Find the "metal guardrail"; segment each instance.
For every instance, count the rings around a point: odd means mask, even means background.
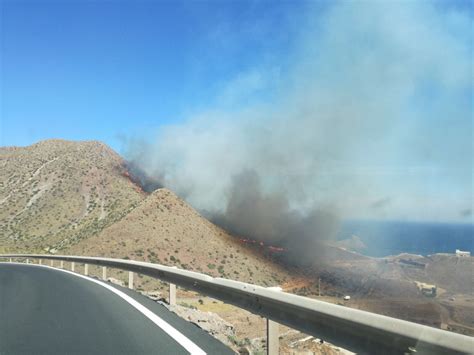
[[[66,256],[35,254],[9,254],[0,256],[0,258],[42,259],[57,260],[116,268],[146,275],[195,291],[241,308],[276,322],[315,336],[345,349],[364,354],[474,354],[474,338],[397,319],[316,300],[242,282],[213,277],[199,273],[151,263],[127,260],[96,257]],[[170,300],[173,296],[171,292],[173,287],[170,287]],[[129,281],[133,282],[133,276]]]

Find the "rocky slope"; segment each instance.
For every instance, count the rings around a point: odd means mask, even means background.
[[[277,265],[251,250],[220,228],[210,222],[197,213],[194,209],[173,193],[166,189],[158,189],[149,196],[118,222],[106,228],[99,234],[81,242],[71,248],[68,252],[86,255],[99,255],[148,261],[206,273],[215,276],[223,277],[270,286],[282,284],[289,278],[289,274]]]
[[[25,252],[45,252],[105,256],[143,260],[181,267],[218,276],[258,283],[264,285],[274,285],[285,282],[290,275],[267,258],[250,249],[218,227],[199,215],[194,209],[167,189],[159,189],[149,195],[131,180],[123,158],[101,142],[74,142],[59,140],[48,140],[26,147],[19,148],[15,147],[0,148],[0,251]]]
[[[16,147],[0,148],[0,247],[5,251],[42,251],[46,249],[56,251],[63,250],[79,241],[97,233],[106,226],[120,219],[133,206],[145,198],[144,194],[126,175],[122,158],[101,142],[73,142],[58,140],[48,140],[26,147]]]

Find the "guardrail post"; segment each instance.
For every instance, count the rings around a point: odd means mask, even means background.
[[[134,277],[134,273],[131,271],[129,271],[129,275],[128,286],[129,289],[133,289]]]
[[[50,262],[50,266],[53,267],[54,267],[54,260],[51,260]]]
[[[267,355],[278,355],[279,353],[279,328],[278,323],[275,322],[267,318]]]
[[[88,264],[84,264],[84,275],[88,276]]]
[[[64,262],[62,259],[60,262],[60,268],[63,269],[64,267]]]
[[[12,258],[9,259],[10,263],[12,262]]]
[[[313,336],[324,336],[324,340],[357,353],[369,353],[373,354],[390,353],[404,354],[414,352],[444,354],[453,353],[472,354],[472,337],[462,335],[414,323],[349,308],[296,295],[276,293],[282,289],[275,287],[264,289],[258,286],[224,279],[216,279],[184,270],[179,270],[160,265],[105,258],[90,258],[82,256],[53,256],[42,254],[0,254],[0,259],[5,260],[9,258],[22,263],[30,263],[34,266],[34,262],[44,257],[46,261],[64,259],[66,263],[71,262],[71,269],[74,273],[75,260],[81,265],[107,266],[137,273],[142,273],[169,283],[169,304],[176,305],[177,286],[214,297],[249,311],[257,311],[259,315],[265,318],[267,328],[266,333],[267,341],[266,352],[273,355],[279,352],[279,322]]]
[[[169,285],[169,305],[172,306],[176,305],[176,285],[171,283]]]
[[[102,278],[103,280],[107,280],[107,270],[106,266],[103,266],[102,269]]]
[[[39,259],[38,262],[39,265],[42,265],[42,259]]]

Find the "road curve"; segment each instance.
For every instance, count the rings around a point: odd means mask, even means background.
[[[0,263],[0,355],[21,354],[181,354],[191,353],[179,341],[185,340],[207,354],[234,354],[230,349],[196,326],[178,317],[163,306],[131,290],[118,287],[113,287],[132,298],[141,308],[146,307],[145,311],[152,314],[148,317],[117,294],[90,279],[52,268],[30,264]],[[150,319],[157,319],[173,332],[167,333]],[[177,333],[181,337],[173,337],[169,334]]]

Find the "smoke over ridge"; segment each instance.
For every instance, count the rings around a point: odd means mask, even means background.
[[[462,186],[461,196],[470,190],[466,183],[472,171],[471,158],[468,153],[472,140],[466,95],[472,88],[469,19],[452,9],[441,9],[431,3],[397,2],[347,2],[335,4],[322,12],[308,13],[307,23],[302,25],[295,45],[298,49],[289,67],[280,67],[276,61],[271,67],[257,66],[244,71],[224,90],[225,98],[218,98],[214,106],[190,117],[183,123],[162,128],[154,142],[130,142],[126,156],[137,166],[183,197],[191,204],[234,233],[271,241],[279,245],[298,244],[313,251],[319,247],[319,242],[333,237],[340,219],[385,209],[400,202],[424,180],[431,178]],[[246,105],[241,103],[265,90],[274,92],[274,96]],[[442,147],[445,126],[449,126],[449,134],[458,137]],[[459,212],[466,200],[454,202]],[[403,185],[396,181],[402,178],[408,180]]]

